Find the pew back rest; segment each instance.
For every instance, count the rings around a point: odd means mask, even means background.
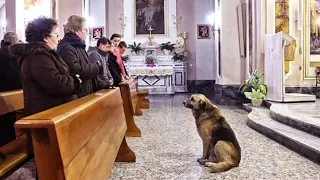
[[[20,110],[24,108],[24,104],[23,91],[21,90],[13,90],[15,91],[0,92],[0,115],[6,114],[12,112]]]
[[[138,101],[137,81],[137,78],[135,78],[131,77],[128,81],[127,83],[122,82],[121,84],[120,82],[120,87],[122,95],[122,96],[124,103],[129,103],[128,106],[130,107],[130,111],[134,114]]]
[[[127,128],[122,103],[121,96],[119,88],[109,90],[102,90],[98,92],[65,104],[19,120],[15,125],[18,128],[24,128],[31,129],[34,150],[38,171],[39,179],[54,180],[66,179],[70,180],[77,179],[107,179],[111,171],[112,166]]]

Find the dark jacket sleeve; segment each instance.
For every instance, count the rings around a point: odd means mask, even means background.
[[[91,52],[89,56],[91,64],[92,63],[98,63],[100,58],[98,54],[96,53],[98,52]]]
[[[22,88],[22,84],[20,76],[20,71],[18,65],[18,57],[16,57],[10,56],[8,51],[6,50],[8,49],[2,49],[1,53],[0,54],[0,58],[2,58],[0,61],[0,67],[1,81],[2,81],[1,85],[6,86],[0,88],[2,92],[2,88],[4,91],[20,89]]]
[[[77,87],[79,84],[75,78],[70,75],[64,75],[60,74],[53,61],[46,55],[42,54],[38,54],[34,56],[33,57],[30,65],[31,75],[46,92],[53,95],[71,95],[75,93],[76,93]]]
[[[83,57],[79,57],[79,56],[74,48],[70,45],[68,45],[61,50],[59,54],[67,64],[72,73],[79,74],[82,80],[83,79],[91,79],[96,78],[99,72],[99,67],[96,63],[80,64],[80,59],[78,58],[85,58]]]
[[[122,79],[119,66],[116,61],[115,59],[116,57],[114,55],[110,54],[108,59],[109,65],[109,70],[114,80],[114,86],[118,86],[118,85],[122,80]]]

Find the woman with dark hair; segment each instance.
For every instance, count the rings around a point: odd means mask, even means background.
[[[55,107],[73,100],[77,98],[76,94],[79,90],[81,81],[76,75],[69,73],[67,64],[63,60],[55,51],[58,45],[58,25],[56,20],[44,17],[40,17],[28,23],[25,33],[27,44],[18,44],[11,46],[10,51],[14,54],[20,56],[19,64],[21,69],[21,74],[24,96],[24,111],[25,115],[30,115]]]

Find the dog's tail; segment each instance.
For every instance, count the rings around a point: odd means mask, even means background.
[[[236,167],[239,165],[235,163],[234,163],[231,161],[225,161],[217,163],[216,163],[211,166],[209,171],[212,173],[216,173],[223,172],[227,171],[234,167]]]

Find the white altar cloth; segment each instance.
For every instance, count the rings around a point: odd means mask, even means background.
[[[170,76],[172,75],[174,71],[172,66],[168,67],[154,66],[156,67],[129,67],[129,74],[132,76]]]

